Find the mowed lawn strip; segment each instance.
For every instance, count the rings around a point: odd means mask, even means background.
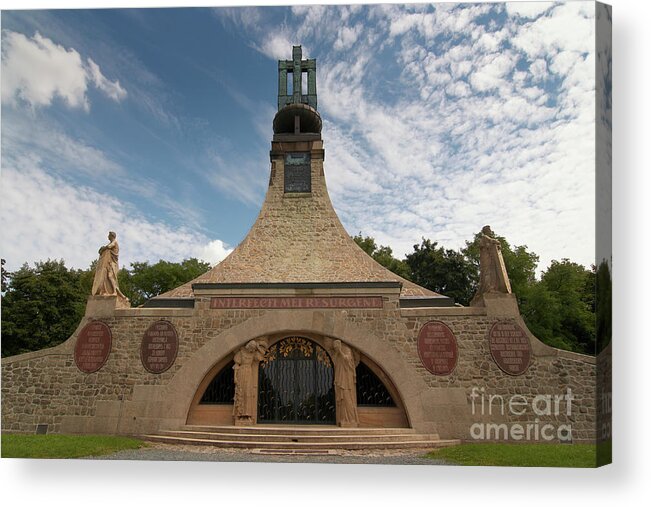
[[[31,435],[3,434],[1,438],[2,447],[1,452],[2,458],[74,458],[104,455],[127,449],[137,449],[147,445],[140,440],[124,437],[99,435]]]
[[[434,459],[442,459],[454,464],[473,466],[508,466],[531,467],[596,467],[596,445],[592,444],[526,444],[470,443],[451,447],[442,448],[428,453],[427,457]]]

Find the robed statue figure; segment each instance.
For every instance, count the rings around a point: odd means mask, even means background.
[[[500,242],[494,238],[490,226],[486,225],[482,229],[479,241],[480,255],[480,279],[477,292],[470,304],[472,306],[483,306],[482,295],[489,293],[500,293],[509,294],[512,292],[508,276],[502,255]]]
[[[343,427],[357,427],[359,423],[357,408],[356,385],[356,367],[359,360],[354,353],[352,349],[337,339],[333,343],[333,352],[332,356],[335,370],[334,375],[334,381],[336,401],[336,408],[339,425]]]
[[[118,273],[119,269],[118,265],[119,247],[116,237],[116,233],[112,231],[108,234],[109,243],[99,248],[99,259],[97,263],[91,294],[95,296],[115,296],[124,301],[129,301],[120,290],[118,284]]]
[[[255,366],[263,359],[266,352],[266,344],[262,342],[258,342],[251,340],[234,355],[234,380],[235,388],[233,413],[235,425],[243,425],[254,424],[256,415],[256,404],[255,373],[256,373]]]

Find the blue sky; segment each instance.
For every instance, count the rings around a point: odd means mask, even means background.
[[[2,12],[2,102],[1,249],[10,269],[44,258],[64,258],[68,266],[87,267],[110,230],[116,230],[121,244],[121,263],[163,259],[175,261],[194,256],[216,263],[241,241],[258,214],[268,178],[271,129],[277,94],[276,60],[290,58],[292,44],[303,44],[304,55],[317,59],[317,86],[326,152],[325,172],[334,206],[348,231],[372,236],[404,256],[424,235],[449,248],[461,248],[486,223],[516,246],[524,244],[541,256],[541,268],[564,256],[588,266],[594,260],[595,67],[593,2],[557,3],[376,5],[114,10],[8,11]]]

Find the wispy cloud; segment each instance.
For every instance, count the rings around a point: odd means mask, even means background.
[[[128,169],[105,150],[78,137],[72,137],[64,131],[60,125],[37,114],[26,117],[9,111],[3,119],[2,140],[2,162],[3,168],[15,166],[17,161],[30,159],[39,167],[51,174],[56,175],[71,183],[76,182],[127,196],[164,210],[168,215],[180,221],[190,220],[196,224],[201,223],[202,215],[190,205],[178,202],[160,182]]]
[[[70,108],[82,108],[87,111],[91,108],[87,93],[88,85],[92,84],[114,101],[121,101],[128,95],[118,80],[112,81],[104,76],[98,64],[89,58],[84,61],[79,53],[73,48],[67,49],[36,32],[31,39],[20,33],[5,30],[2,34],[2,102],[10,104],[24,103],[33,108],[49,106],[57,96]]]
[[[209,157],[209,162],[203,175],[213,186],[225,194],[251,206],[258,206],[262,203],[268,170],[267,165],[258,165],[254,159],[238,158],[231,153],[226,160],[224,155],[214,151]]]
[[[2,227],[1,251],[9,270],[16,269],[23,262],[33,262],[50,258],[64,258],[69,267],[86,268],[96,256],[97,248],[106,242],[105,236],[108,230],[115,230],[121,243],[121,264],[127,266],[130,262],[147,260],[153,262],[162,258],[172,261],[179,261],[185,258],[197,257],[214,264],[224,258],[231,250],[225,243],[189,229],[174,227],[163,222],[150,220],[142,215],[132,206],[108,194],[86,187],[70,184],[61,178],[45,172],[32,156],[13,160],[9,166],[3,164],[0,223]]]

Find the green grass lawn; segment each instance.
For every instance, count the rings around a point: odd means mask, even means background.
[[[109,454],[124,449],[135,449],[145,446],[144,442],[131,438],[113,436],[81,435],[32,435],[2,434],[1,439],[2,446],[1,451],[2,458],[76,458]]]
[[[427,457],[434,459],[442,459],[451,463],[474,466],[508,466],[531,467],[596,467],[596,458],[597,446],[593,444],[512,444],[490,443],[470,443],[439,449],[428,453]]]

